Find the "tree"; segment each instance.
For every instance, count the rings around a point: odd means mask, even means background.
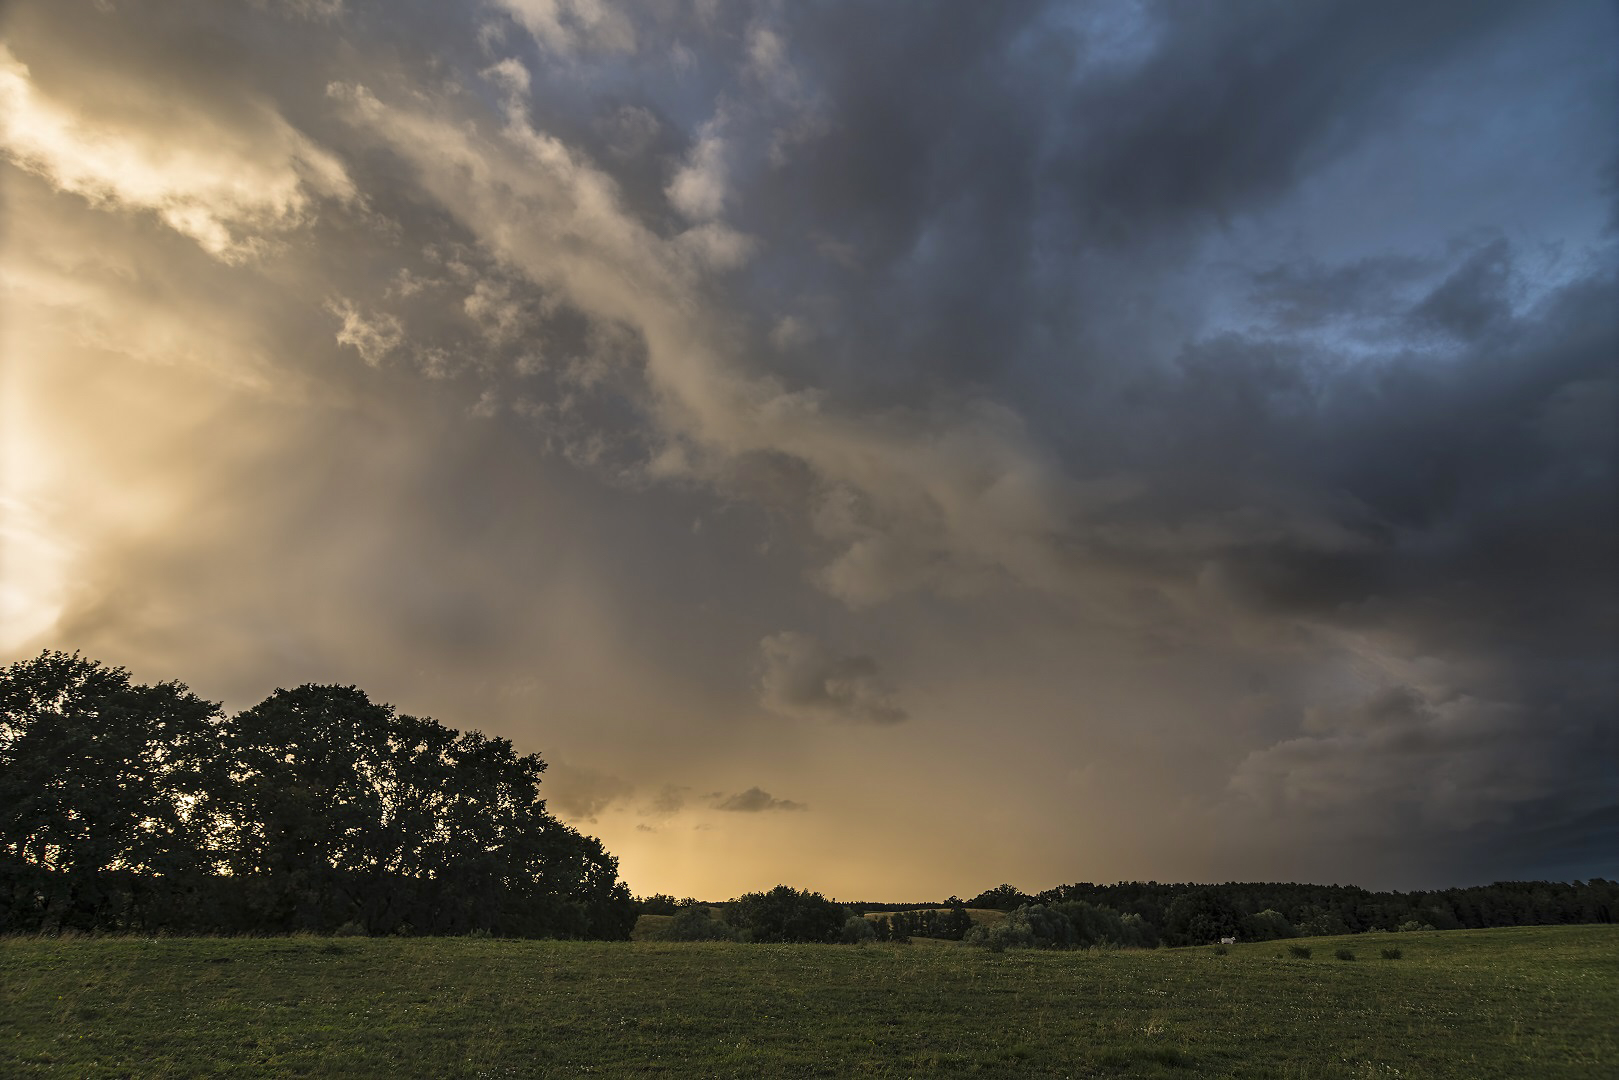
[[[538,790],[545,763],[536,755],[517,755],[509,741],[456,730],[373,703],[356,687],[307,685],[280,691],[232,720],[228,738],[236,797],[232,872],[246,882],[254,921],[283,929],[325,930],[355,920],[372,932],[465,933],[474,930],[517,936],[628,938],[635,917],[631,897],[617,877],[617,862],[595,841],[551,817]]]
[[[986,908],[1009,912],[1033,899],[1010,884],[1002,884],[991,889],[986,890],[969,900],[966,906],[978,908]]]
[[[0,862],[5,866],[0,929],[127,928],[181,916],[187,886],[210,868],[217,855],[220,710],[176,681],[149,686],[132,682],[128,672],[71,654],[47,651],[0,670]]]
[[[663,916],[674,916],[681,910],[679,901],[673,895],[658,893],[644,898],[636,898],[635,903],[637,914],[647,914]]]
[[[804,942],[831,943],[837,940],[846,920],[846,912],[843,906],[815,892],[796,890],[786,885],[778,885],[767,893],[746,893],[731,903],[729,918],[747,940],[764,943],[783,942]]]

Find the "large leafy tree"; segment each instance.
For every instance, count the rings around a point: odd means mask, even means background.
[[[101,926],[150,921],[178,902],[176,891],[210,868],[218,854],[221,717],[218,706],[198,697],[177,681],[147,686],[133,682],[128,672],[71,654],[48,651],[0,670],[0,858],[7,892],[4,919],[17,926]]]
[[[231,720],[228,743],[234,776],[233,874],[241,878],[256,921],[279,927],[319,929],[353,921],[376,933],[404,929],[456,933],[474,929],[528,936],[627,937],[634,918],[627,888],[617,881],[617,864],[593,838],[581,836],[548,814],[538,786],[546,764],[536,755],[518,755],[509,740],[459,732],[371,701],[355,687],[307,685],[277,693]]]
[[[372,932],[460,933],[475,929],[515,935],[627,938],[634,918],[630,896],[603,847],[548,815],[538,786],[546,764],[536,755],[518,755],[509,741],[451,729],[373,702],[356,687],[308,685],[281,691],[230,719],[179,683],[140,686],[123,670],[57,651],[0,670],[0,930],[47,928],[326,931],[354,921]]]

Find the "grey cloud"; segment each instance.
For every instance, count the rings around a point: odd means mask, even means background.
[[[1526,7],[1520,3],[1439,3],[1417,8],[1390,0],[1367,3],[1325,0],[1280,8],[1260,2],[1190,12],[1168,4],[1154,8],[1159,43],[1143,64],[1121,76],[1080,83],[1065,121],[1079,136],[1055,169],[1072,195],[1074,210],[1106,234],[1118,236],[1139,228],[1156,228],[1182,214],[1232,215],[1284,190],[1331,155],[1344,153],[1414,84],[1438,64]]]
[[[723,811],[753,813],[772,811],[802,811],[808,809],[805,805],[795,801],[775,798],[765,791],[756,786],[741,792],[717,799],[715,803],[715,808]]]
[[[1307,720],[1308,733],[1251,754],[1241,763],[1232,780],[1233,790],[1263,803],[1272,815],[1305,814],[1327,817],[1356,832],[1383,834],[1409,823],[1456,833],[1486,823],[1517,823],[1546,814],[1546,802],[1556,796],[1555,822],[1598,810],[1608,796],[1601,771],[1573,761],[1574,753],[1595,751],[1601,744],[1594,731],[1577,719],[1551,712],[1536,718],[1532,730],[1520,704],[1461,696],[1437,697],[1411,686],[1391,686],[1335,714],[1316,709]]]
[[[1509,245],[1503,238],[1481,247],[1426,297],[1412,312],[1413,317],[1464,339],[1474,339],[1510,315],[1512,255]]]
[[[908,714],[898,703],[895,691],[882,678],[875,659],[864,655],[837,657],[829,653],[817,639],[805,634],[788,631],[768,636],[759,643],[765,669],[760,680],[760,700],[766,707],[789,716],[844,720],[881,725],[903,722]]]
[[[1253,273],[1254,300],[1272,326],[1290,333],[1351,321],[1371,321],[1384,337],[1394,329],[1388,323],[1404,318],[1409,306],[1407,295],[1434,274],[1434,261],[1403,254],[1364,257],[1341,265],[1323,265],[1317,262],[1283,263]]]

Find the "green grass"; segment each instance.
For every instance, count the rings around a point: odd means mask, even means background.
[[[1314,959],[1292,959],[1279,942],[1176,951],[998,954],[966,947],[872,947],[558,943],[460,939],[0,939],[0,1076],[98,1078],[242,1075],[329,1077],[683,1076],[1458,1077],[1605,1077],[1619,1075],[1619,927],[1562,927],[1316,939]],[[1330,959],[1338,946],[1369,955],[1397,940],[1404,953],[1398,962],[1344,963]]]

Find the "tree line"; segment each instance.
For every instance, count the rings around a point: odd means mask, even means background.
[[[733,941],[755,943],[824,943],[909,942],[913,936],[961,941],[973,927],[973,919],[955,897],[949,907],[894,910],[867,919],[868,911],[883,910],[879,904],[840,903],[815,892],[780,884],[769,891],[749,893],[722,903],[704,903],[692,898],[678,900],[665,893],[635,900],[639,914],[668,917],[666,921],[647,928],[644,937],[670,941]]]
[[[537,754],[518,755],[508,740],[455,730],[372,701],[354,686],[312,685],[277,690],[262,702],[231,717],[178,682],[138,685],[124,669],[51,650],[0,670],[0,932],[285,933],[447,934],[628,939],[635,917],[632,898],[602,844],[550,816],[539,791],[545,764]]]
[[[1413,893],[1373,892],[1355,887],[1284,883],[1171,884],[1129,882],[1110,885],[1076,883],[1029,894],[1004,883],[964,901],[956,897],[933,903],[836,902],[816,893],[784,885],[717,904],[659,894],[635,900],[638,913],[670,918],[649,929],[650,938],[681,941],[904,943],[916,937],[961,941],[990,948],[1147,948],[1204,945],[1229,937],[1249,941],[1381,931],[1405,931],[1535,925],[1613,923],[1619,913],[1619,883],[1598,878],[1572,882],[1501,882],[1492,885]],[[968,909],[1001,911],[1005,919],[975,921]]]
[[[1245,941],[1379,931],[1471,929],[1527,925],[1613,923],[1619,914],[1619,882],[1597,878],[1571,882],[1499,882],[1490,885],[1419,892],[1375,892],[1356,887],[1286,883],[1166,884],[1155,882],[1129,882],[1107,885],[1080,883],[1060,886],[1031,895],[1004,884],[974,896],[967,905],[1025,914],[1025,922],[1067,912],[1079,939],[1088,944],[1187,946],[1212,943],[1229,936]],[[1127,925],[1112,929],[1111,919],[1125,920]],[[1029,932],[1041,938],[1037,924]],[[1060,926],[1052,932],[1062,939]]]

